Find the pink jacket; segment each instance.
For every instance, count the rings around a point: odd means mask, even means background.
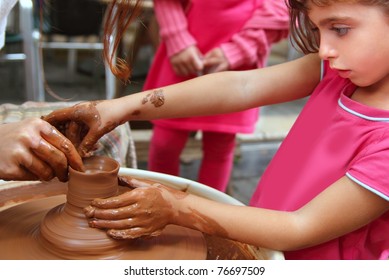
[[[262,57],[268,53],[271,44],[279,41],[287,36],[289,31],[289,12],[284,0],[265,0],[259,4],[257,9],[239,32],[234,35],[229,42],[224,43],[220,46],[229,62],[230,69],[235,69],[245,65],[257,64],[259,66],[259,61],[262,61]],[[190,0],[154,0],[154,9],[160,28],[160,35],[166,46],[168,56],[171,56],[192,45],[196,44],[195,38],[189,33],[187,21],[185,13],[190,7]]]

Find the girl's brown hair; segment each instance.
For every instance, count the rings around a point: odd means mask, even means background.
[[[290,26],[292,40],[293,44],[297,47],[304,53],[313,53],[318,52],[320,41],[318,34],[314,31],[315,27],[308,17],[309,5],[323,6],[321,7],[327,6],[333,3],[341,2],[348,3],[356,3],[364,5],[373,6],[379,6],[383,8],[385,13],[389,16],[389,0],[286,0],[289,8],[290,9],[291,27]]]
[[[137,18],[141,11],[142,6],[141,5],[142,0],[112,0],[107,10],[104,27],[104,33],[103,38],[104,50],[103,52],[104,58],[110,67],[112,73],[124,83],[128,83],[130,80],[131,72],[131,68],[127,60],[119,57],[117,57],[117,51],[124,33],[130,24]]]
[[[131,69],[129,62],[125,59],[117,57],[117,52],[124,34],[129,25],[139,17],[142,7],[142,0],[110,0],[106,11],[103,36],[103,57],[109,66],[112,73],[125,84],[130,81]],[[43,33],[44,11],[46,5],[50,5],[50,1],[39,0],[39,6],[40,28],[40,32]],[[45,88],[49,94],[56,99],[64,101],[68,101],[71,99],[66,99],[61,97],[54,92],[47,83],[43,73],[42,72]],[[38,62],[41,63],[43,69],[43,61]],[[41,48],[39,52],[43,52]]]

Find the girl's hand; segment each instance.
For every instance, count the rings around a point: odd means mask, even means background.
[[[89,153],[94,150],[94,146],[101,137],[115,128],[119,124],[110,120],[109,113],[111,109],[107,106],[103,105],[108,102],[96,101],[91,102],[83,102],[70,107],[57,110],[41,118],[54,126],[60,131],[73,143],[81,157],[88,156]]]
[[[176,199],[187,195],[180,191],[169,188],[158,183],[147,181],[142,181],[135,179],[127,180],[130,186],[136,188],[117,196],[105,199],[96,199],[87,207],[84,210],[86,217],[90,219],[89,224],[91,227],[108,229],[107,234],[113,238],[118,239],[131,239],[146,236],[156,236],[160,234],[166,225],[173,223],[174,217],[178,215],[175,206]]]
[[[199,75],[203,70],[202,54],[201,53],[196,46],[191,46],[174,55],[170,58],[170,62],[172,66],[175,73],[179,76],[186,77],[192,75]]]
[[[2,158],[0,162],[0,179],[9,180],[37,180],[48,181],[55,177],[62,181],[67,181],[68,177],[68,166],[70,165],[73,169],[81,171],[84,169],[82,160],[72,143],[50,124],[38,118],[29,118],[19,122],[0,125],[0,153]]]

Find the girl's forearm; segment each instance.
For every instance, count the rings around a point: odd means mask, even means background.
[[[271,249],[283,251],[296,250],[320,244],[360,228],[388,211],[388,202],[367,189],[362,188],[357,184],[344,176],[334,183],[304,206],[294,211],[279,211],[253,207],[228,205],[209,200],[193,195],[187,195],[184,199],[176,200],[174,206],[181,215],[178,215],[174,222],[179,225],[193,228],[208,233],[254,245]],[[328,201],[332,201],[329,208]]]
[[[184,82],[139,93],[129,95],[112,101],[116,104],[112,106],[127,120],[150,120],[154,119],[182,117],[205,115],[219,114],[244,109],[239,102],[232,102],[242,89],[241,86],[243,73],[233,72],[223,72],[204,76]]]
[[[289,249],[297,244],[293,237],[299,234],[294,234],[291,222],[291,213],[244,206],[237,206],[220,203],[206,199],[193,195],[187,195],[184,199],[178,200],[175,205],[178,213],[175,217],[173,223],[182,226],[192,228],[208,234],[239,241],[245,243],[276,250],[284,250]]]

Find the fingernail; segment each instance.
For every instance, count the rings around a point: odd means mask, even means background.
[[[89,218],[93,217],[95,212],[95,208],[92,206],[88,206],[83,209],[85,216]]]
[[[94,220],[90,220],[89,222],[88,220],[88,224],[91,228],[95,228],[96,227],[95,222]]]
[[[130,238],[121,231],[119,230],[115,230],[111,229],[107,231],[107,234],[111,237],[115,239],[123,239]]]

